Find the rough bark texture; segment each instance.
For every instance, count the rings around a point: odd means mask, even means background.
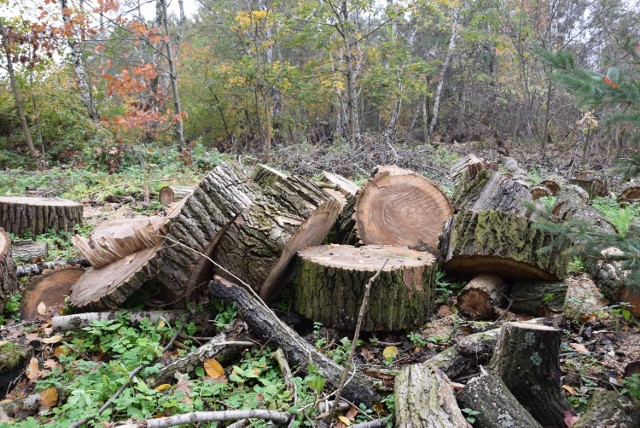
[[[479,171],[487,169],[485,162],[481,159],[472,154],[468,154],[450,167],[449,171],[449,175],[457,187],[467,172],[466,179],[473,179]]]
[[[90,267],[72,287],[69,302],[73,308],[84,310],[106,310],[119,309],[124,301],[139,289],[146,282],[155,277],[155,270],[151,268],[150,260],[156,257],[162,243],[127,256],[101,269]]]
[[[154,216],[143,218],[111,221],[100,224],[91,234],[89,239],[76,234],[72,239],[74,244],[94,268],[102,268],[127,256],[143,249],[155,246],[163,240],[162,236],[166,231],[163,227],[168,222],[166,218]]]
[[[194,187],[184,186],[166,186],[161,188],[159,194],[159,200],[162,205],[167,206],[171,205],[172,203],[180,200],[192,194],[195,189]]]
[[[475,416],[477,426],[484,428],[543,428],[526,410],[516,399],[499,377],[488,374],[474,378],[468,382],[464,389],[458,394],[457,399],[460,406],[481,412]]]
[[[564,221],[573,220],[579,220],[584,222],[599,231],[607,233],[616,233],[615,228],[600,211],[587,204],[588,196],[584,190],[574,185],[564,186],[560,193],[552,210],[553,215]]]
[[[614,391],[606,390],[595,390],[591,395],[588,408],[579,418],[572,428],[607,428],[611,427],[622,428],[634,428],[640,426],[640,407],[629,398]]]
[[[66,298],[70,293],[72,287],[84,273],[84,269],[80,268],[68,268],[54,271],[38,278],[28,286],[22,298],[21,305],[21,313],[24,320],[31,320],[39,317],[38,306],[40,303],[44,303],[47,309],[51,307],[58,310],[64,308]]]
[[[496,315],[496,309],[504,306],[506,302],[508,291],[508,286],[499,276],[490,274],[479,274],[474,277],[463,289],[457,297],[457,303],[459,308],[470,315],[473,319],[484,320],[493,319]]]
[[[67,267],[89,267],[90,265],[88,261],[84,258],[71,258],[73,259],[62,260],[51,262],[41,262],[34,264],[25,265],[17,267],[16,272],[17,276],[20,277],[35,275],[39,275],[50,269],[57,269]]]
[[[554,313],[563,312],[568,286],[566,282],[515,281],[511,287],[509,310],[515,313],[537,316],[549,316]]]
[[[15,197],[1,196],[0,201],[0,225],[8,232],[19,236],[23,236],[28,233],[32,236],[44,233],[50,230],[57,231],[72,231],[74,226],[82,223],[83,206],[72,201],[61,199],[53,199],[22,197]]]
[[[326,380],[328,386],[334,389],[338,387],[343,368],[327,357],[321,354],[311,345],[303,340],[296,332],[281,321],[262,302],[256,298],[247,290],[216,276],[210,284],[211,293],[229,304],[235,302],[241,317],[249,326],[251,334],[270,344],[275,348],[282,348],[290,364],[296,369],[304,369],[310,362],[316,365]],[[344,386],[343,397],[357,404],[362,403],[368,406],[379,401],[381,397],[374,387],[372,379],[359,373],[355,373],[349,382]]]
[[[1,227],[0,229],[0,313],[3,311],[5,302],[11,293],[17,290],[18,286],[15,266],[12,258],[11,243],[9,236]]]
[[[294,281],[295,292],[293,302],[296,311],[308,318],[339,329],[355,329],[359,311],[367,282],[382,266],[387,258],[388,262],[378,278],[371,288],[367,312],[362,325],[363,331],[382,330],[396,330],[415,327],[425,323],[432,313],[435,295],[435,258],[430,254],[402,248],[383,246],[365,246],[357,248],[350,246],[330,245],[310,248],[299,252],[297,272]]]
[[[525,218],[496,211],[484,211],[478,212],[464,211],[457,214],[446,224],[441,241],[441,257],[444,263],[444,269],[449,273],[457,275],[468,275],[485,272],[490,272],[506,279],[526,279],[554,281],[565,277],[569,259],[564,253],[564,247],[559,245],[552,234],[535,228],[533,222]],[[541,253],[536,250],[546,246],[551,250]]]
[[[510,390],[517,399],[543,427],[565,427],[564,417],[565,413],[570,411],[561,387],[561,377],[559,357],[562,330],[550,327],[521,323],[508,323],[503,325],[496,349],[490,364],[493,373],[501,377]]]
[[[25,260],[32,260],[38,258],[46,258],[48,255],[48,244],[45,242],[36,242],[32,240],[21,240],[12,242],[12,251],[13,257],[18,258]]]
[[[471,427],[466,420],[457,404],[452,388],[446,375],[440,370],[425,363],[406,366],[400,370],[395,380],[395,394],[396,426],[400,427],[425,428],[437,427],[442,428],[458,428]]]
[[[488,169],[480,171],[473,177],[466,173],[457,187],[452,198],[452,202],[458,212],[465,210],[476,212],[490,210],[498,211],[520,216],[529,216],[529,210],[523,202],[532,201],[529,189],[520,183],[499,173]]]

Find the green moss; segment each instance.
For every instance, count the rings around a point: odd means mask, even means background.
[[[6,342],[0,346],[0,373],[6,373],[14,369],[20,365],[23,360],[27,357],[28,353],[28,349],[13,342]]]

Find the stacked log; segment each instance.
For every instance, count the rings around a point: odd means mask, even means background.
[[[33,236],[44,233],[50,230],[55,231],[73,231],[74,226],[82,224],[83,206],[72,201],[61,199],[51,199],[31,197],[15,197],[1,196],[0,201],[0,224],[7,232],[12,233],[20,237],[27,235]]]
[[[5,302],[11,294],[17,290],[18,286],[16,274],[16,268],[13,262],[11,248],[11,243],[9,235],[0,226],[0,313],[3,311]]]

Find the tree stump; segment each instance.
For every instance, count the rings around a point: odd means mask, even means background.
[[[437,252],[437,242],[444,222],[452,216],[453,210],[447,198],[437,185],[419,174],[394,167],[378,167],[376,175],[369,179],[359,191],[353,204],[353,212],[348,202],[343,212],[337,241],[342,244],[361,245],[389,245],[408,248],[422,251]]]
[[[600,389],[592,392],[587,409],[579,418],[572,428],[607,428],[611,427],[622,428],[632,428],[640,426],[640,407],[631,399],[614,391]]]
[[[16,268],[12,259],[11,242],[8,234],[0,227],[0,314],[4,309],[4,302],[8,299],[9,295],[17,290],[18,286],[16,274]]]
[[[100,224],[91,234],[89,239],[76,234],[71,240],[74,244],[94,268],[102,268],[118,260],[143,249],[155,246],[164,239],[161,235],[165,232],[163,228],[167,222],[166,218],[154,216],[143,218],[111,221]]]
[[[565,179],[559,176],[551,176],[544,180],[538,184],[545,187],[550,190],[549,191],[552,196],[557,195],[560,191],[566,184]]]
[[[15,197],[1,196],[0,201],[0,225],[8,232],[21,237],[28,233],[32,236],[44,233],[50,230],[57,231],[73,231],[74,226],[82,223],[83,206],[72,201],[61,199],[52,199],[24,197]]]
[[[515,281],[512,285],[509,297],[510,303],[509,310],[518,314],[525,314],[535,316],[549,316],[554,313],[562,312],[564,309],[568,285],[564,282],[519,281]]]
[[[459,308],[470,315],[473,319],[482,320],[493,319],[496,315],[496,309],[504,306],[507,300],[508,288],[507,284],[498,275],[484,274],[478,274],[466,285],[457,297],[457,304]]]
[[[427,364],[423,363],[406,366],[400,370],[395,379],[395,394],[396,426],[400,427],[425,428],[463,428],[471,426],[466,420],[458,406],[449,380],[442,371]]]
[[[188,186],[166,186],[161,188],[159,194],[159,199],[160,203],[164,206],[169,206],[173,203],[177,201],[181,200],[192,194],[194,190],[194,187]]]
[[[565,427],[564,416],[570,410],[561,387],[561,376],[559,358],[562,330],[541,325],[536,325],[517,322],[503,325],[496,349],[490,364],[493,373],[501,377],[504,382],[516,398],[543,427]]]
[[[475,416],[477,425],[486,428],[502,428],[506,427],[529,428],[543,428],[517,400],[499,377],[490,374],[486,374],[471,379],[457,397],[458,403],[462,406],[481,412]]]
[[[12,251],[13,257],[25,260],[33,260],[39,258],[46,258],[48,255],[48,244],[45,242],[36,242],[32,240],[21,240],[12,242]]]
[[[457,214],[445,225],[440,250],[444,270],[453,275],[469,275],[486,272],[492,273],[507,279],[525,279],[555,281],[565,277],[569,260],[564,252],[566,244],[559,243],[552,234],[535,228],[533,222],[525,218],[498,211],[464,211]],[[542,253],[536,251],[543,247],[549,247],[550,251]]]
[[[358,247],[335,245],[307,248],[299,253],[297,273],[294,279],[294,309],[305,317],[332,327],[351,330],[355,329],[358,315],[367,282],[382,266],[386,258],[389,260],[380,276],[371,288],[367,311],[362,326],[362,331],[385,330],[396,330],[415,327],[424,323],[432,313],[435,295],[435,258],[430,254],[407,249],[387,246],[368,246]]]
[[[70,295],[72,286],[77,282],[84,273],[84,269],[80,268],[66,268],[51,272],[36,279],[27,287],[21,301],[21,313],[24,320],[33,320],[44,314],[39,312],[38,307],[42,302],[47,315],[52,315],[59,314],[59,311],[64,308],[66,298]]]

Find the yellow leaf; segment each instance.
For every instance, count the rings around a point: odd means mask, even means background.
[[[562,385],[562,388],[568,392],[572,395],[576,395],[577,393],[575,389],[568,385]]]
[[[160,320],[158,324],[158,328],[163,328],[166,324],[164,320]]]
[[[39,368],[39,362],[37,358],[33,357],[32,357],[28,366],[26,370],[26,374],[29,379],[33,381],[41,377],[42,373]]]
[[[351,422],[347,417],[343,416],[338,416],[338,419],[347,426],[348,426],[352,423]]]
[[[224,374],[224,369],[220,364],[215,358],[211,358],[204,361],[204,368],[206,372],[211,378],[216,379],[222,377]]]
[[[386,346],[383,351],[383,355],[387,360],[392,359],[394,359],[398,354],[398,348],[395,346]]]
[[[154,390],[159,391],[163,391],[171,387],[171,385],[169,384],[162,384],[154,388]]]
[[[55,387],[51,387],[44,390],[40,393],[40,405],[41,409],[49,409],[56,406],[58,401],[58,392]]]
[[[37,307],[37,312],[41,315],[45,314],[47,307],[45,303],[44,302],[40,302]]]
[[[59,358],[62,355],[69,355],[71,351],[70,350],[68,347],[64,346],[59,346],[54,349],[54,355]]]
[[[51,344],[56,343],[62,341],[63,337],[60,335],[55,335],[53,336],[48,338],[42,339],[42,342],[46,344]]]

